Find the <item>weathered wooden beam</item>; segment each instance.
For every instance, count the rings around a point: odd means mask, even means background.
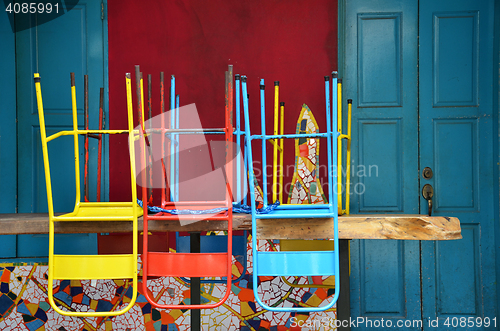
[[[339,217],[339,239],[391,239],[414,240],[445,240],[462,239],[459,218],[449,217],[431,217],[423,215],[351,215]],[[271,220],[257,220],[257,233],[259,239],[333,239],[333,219],[293,219]]]
[[[446,240],[461,239],[460,221],[454,217],[429,217],[425,215],[390,215],[352,215],[339,217],[339,238],[344,239],[392,239],[415,240]],[[257,220],[257,234],[259,238],[272,239],[324,239],[333,238],[333,219],[281,219],[277,220]],[[0,214],[0,234],[6,235],[13,234],[43,234],[48,233],[48,214]],[[55,227],[55,233],[125,233],[133,231],[131,222],[113,221],[93,221],[91,222],[56,222]],[[223,230],[227,228],[227,221],[202,221],[183,226],[176,221],[150,221],[149,228],[150,232],[181,231],[191,232]],[[233,220],[233,230],[251,230],[251,215],[235,214]],[[139,221],[139,230],[142,230],[142,217]]]

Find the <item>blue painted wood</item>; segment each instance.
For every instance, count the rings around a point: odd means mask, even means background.
[[[359,211],[363,213],[368,213],[382,211],[403,212],[404,193],[401,189],[404,179],[402,170],[403,168],[403,163],[402,125],[402,119],[364,119],[360,118],[358,121],[359,135],[359,166],[355,174],[359,179],[358,183],[354,186],[354,193],[359,195]],[[380,189],[374,190],[365,188],[383,188],[383,194],[381,194]]]
[[[436,172],[432,179],[421,179],[421,185],[430,184],[434,186],[435,192],[433,214],[459,217],[461,223],[463,240],[450,242],[422,242],[422,290],[424,319],[439,319],[440,330],[464,329],[443,326],[447,317],[496,317],[497,308],[496,275],[495,271],[494,204],[498,202],[498,195],[494,196],[493,183],[493,165],[498,159],[498,151],[493,150],[492,104],[493,100],[493,22],[494,1],[474,1],[470,0],[448,1],[421,0],[420,5],[420,159],[420,168],[430,167]],[[428,213],[427,203],[421,198],[421,212]],[[475,327],[470,330],[481,330],[485,328]]]
[[[15,139],[16,139],[16,103],[14,85],[15,87],[15,67],[11,64],[15,62],[15,36],[12,30],[6,15],[11,15],[5,12],[0,21],[0,60],[0,71],[2,75],[0,82],[0,92],[2,101],[0,104],[0,112],[2,116],[0,123],[0,180],[1,184],[0,195],[0,213],[15,213],[17,205],[16,196],[16,189],[17,185],[16,180],[17,174],[16,161],[17,155]],[[15,257],[16,240],[16,236],[2,236],[0,243],[0,258],[8,258]]]
[[[359,93],[358,98],[359,102],[358,107],[400,107],[401,105],[403,91],[401,81],[402,61],[402,12],[388,13],[383,12],[381,13],[359,13],[357,18],[358,48],[358,89]],[[380,66],[374,66],[374,61],[378,62]],[[377,80],[372,78],[377,76]]]
[[[405,317],[405,301],[398,291],[394,291],[394,288],[404,288],[404,272],[405,262],[403,253],[404,249],[405,241],[391,241],[382,247],[374,240],[361,242],[360,260],[360,264],[366,267],[360,270],[361,274],[360,278],[365,280],[361,285],[360,292],[364,294],[362,295],[372,300],[361,300],[361,312],[362,316],[376,317],[383,316],[394,317],[396,316]],[[379,300],[373,300],[373,298],[379,298]]]
[[[350,0],[344,2],[346,13],[344,83],[343,87],[344,109],[346,109],[346,99],[353,99],[352,123],[351,204],[351,213],[418,213],[419,192],[418,181],[418,84],[417,68],[418,40],[418,2],[389,0],[373,1]],[[397,322],[410,322],[421,319],[419,256],[419,242],[407,241],[352,240],[351,245],[351,318],[365,317],[390,321],[393,330],[421,330],[417,324],[410,327],[397,327]],[[357,325],[359,330],[371,329],[369,325]]]
[[[75,72],[76,79],[79,126],[83,129],[83,75],[89,74],[89,98],[90,128],[98,128],[99,100],[99,88],[104,85],[103,22],[101,18],[101,3],[97,1],[80,1],[73,9],[56,19],[36,27],[18,32],[16,36],[18,109],[18,166],[18,211],[23,213],[34,212],[45,212],[47,208],[45,184],[35,95],[33,79],[33,72],[39,72],[42,78],[42,90],[48,133],[71,127],[71,101],[69,72]],[[72,211],[75,201],[73,150],[71,144],[71,138],[60,138],[49,143],[49,150],[55,211],[60,212]],[[56,235],[56,240],[60,245],[62,251],[81,254],[97,253],[97,236],[93,234]],[[18,257],[32,257],[47,256],[47,236],[18,235]],[[96,196],[97,154],[97,143],[91,139],[89,144],[90,156],[89,168],[91,200]],[[83,138],[80,139],[80,153],[83,166]],[[18,24],[28,16],[15,17]],[[81,181],[83,185],[83,172]]]
[[[498,73],[493,80],[493,91],[499,91],[493,94],[493,137],[499,137],[499,138],[493,140],[493,154],[496,159],[499,160],[500,152],[499,122],[500,108],[500,40],[500,2],[495,0],[494,11],[495,19],[494,26],[493,67],[492,73]],[[500,239],[500,203],[498,200],[494,205],[495,225],[495,236],[497,239],[496,250],[496,274],[500,276],[500,245],[497,244]],[[500,196],[500,167],[494,167],[493,172],[493,178],[494,196]],[[497,294],[500,293],[500,282],[496,281],[497,293],[496,299],[497,305],[497,312],[496,316],[500,316],[500,296]]]

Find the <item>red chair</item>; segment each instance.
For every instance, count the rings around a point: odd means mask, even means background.
[[[143,221],[143,251],[142,258],[143,268],[142,289],[147,300],[152,306],[162,309],[210,309],[222,305],[229,296],[231,290],[232,268],[232,195],[230,184],[232,180],[232,166],[222,167],[225,179],[225,200],[219,201],[166,201],[166,190],[162,192],[162,208],[170,212],[163,212],[152,214],[148,214],[148,189],[146,184],[146,171],[142,171]],[[183,253],[150,251],[148,245],[149,221],[203,221],[201,220],[220,221],[227,221],[227,251],[220,253]],[[152,297],[148,291],[147,281],[149,277],[226,277],[226,293],[218,302],[211,304],[161,304]],[[226,92],[225,127],[220,129],[180,129],[175,126],[175,120],[170,122],[170,128],[161,127],[152,129],[145,129],[146,125],[141,125],[139,130],[141,150],[141,165],[142,169],[150,167],[148,153],[151,153],[151,140],[154,134],[161,133],[162,148],[164,147],[163,138],[175,139],[181,135],[220,134],[225,134],[226,165],[230,165],[233,153],[232,97],[233,93],[232,76],[232,65],[226,75]],[[138,66],[136,66],[137,103],[139,118],[142,123],[143,115],[143,104],[141,76]],[[171,105],[171,111],[176,111],[172,100]],[[162,157],[162,167],[166,166]],[[172,90],[172,99],[175,94]],[[168,182],[165,177],[163,182]],[[165,155],[163,149],[161,155]],[[166,171],[162,172],[166,177]],[[178,145],[180,140],[176,140]]]

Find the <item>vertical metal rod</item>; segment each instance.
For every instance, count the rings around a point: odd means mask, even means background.
[[[347,134],[348,138],[347,139],[346,162],[346,203],[345,210],[347,215],[349,215],[350,211],[349,205],[350,203],[350,173],[351,169],[350,169],[351,147],[351,128],[352,106],[352,99],[347,99],[348,105],[348,109],[347,130]]]
[[[244,192],[246,192],[247,188],[247,182],[249,179],[247,162],[248,160],[248,156],[246,150],[248,147],[247,142],[244,135],[243,139],[244,145],[244,146],[243,175],[244,173],[243,188]],[[242,89],[243,103],[246,102],[248,106],[249,99],[249,95],[245,90],[245,93],[243,93],[243,76],[242,79]],[[247,200],[248,194],[246,194],[243,198],[243,204],[247,206]],[[243,120],[244,126],[245,124],[245,117]],[[246,76],[245,79],[246,81]]]
[[[281,147],[280,157],[279,164],[280,162],[279,174],[280,172],[279,183],[280,188],[279,193],[279,200],[281,205],[283,202],[283,194],[284,188],[283,184],[284,176],[284,168],[283,164],[284,158],[284,140],[283,138],[279,140],[280,144],[280,149]],[[284,109],[285,103],[281,101],[280,106],[281,110],[280,119],[280,134],[283,135],[284,133]]]
[[[89,177],[88,173],[89,161],[89,139],[88,134],[85,134],[84,149],[84,198],[87,203],[89,200]],[[89,130],[89,104],[88,75],[84,75],[84,130]]]
[[[229,102],[229,72],[225,70],[225,86],[224,84],[225,90],[225,120],[224,124],[225,130],[225,144],[226,142],[225,149],[226,147],[225,152],[226,157],[225,161],[227,162],[227,158],[228,152],[227,148],[228,146],[227,137],[228,131],[227,133],[228,124]],[[214,170],[214,165],[213,156],[211,155],[212,170],[213,168]],[[226,182],[226,186],[228,184],[227,177],[225,171],[224,173],[223,171]],[[227,199],[225,202],[227,208],[229,208],[229,206],[227,203]],[[227,198],[227,194],[226,192],[225,198]]]
[[[334,223],[334,233],[336,234],[334,237],[334,245],[337,257],[335,263],[335,275],[340,275],[339,249],[338,251],[336,247],[340,247],[339,243],[338,232],[338,217],[339,213],[338,212],[333,215]],[[335,141],[338,145],[339,141],[335,136],[332,139],[333,150],[332,165],[333,168],[333,163],[338,155],[336,155],[340,150],[335,148]],[[336,277],[335,282],[335,288],[337,299],[341,292],[341,288],[340,277]],[[341,200],[339,200],[339,196],[337,194],[333,194],[333,204],[334,208],[338,208],[339,202],[341,205]],[[332,182],[332,188],[335,181],[341,181],[341,177],[336,176],[332,168],[331,174],[328,178],[333,177]],[[332,90],[335,85],[333,83],[337,80],[338,76],[337,72],[333,72],[332,75]],[[337,117],[332,116],[333,121],[331,130],[334,131],[334,127],[338,126]],[[341,106],[341,96],[339,93],[337,103],[337,107]],[[349,292],[349,286],[345,289]],[[339,86],[337,83],[337,87]],[[340,190],[340,194],[342,193]]]
[[[226,156],[225,165],[232,165],[233,153],[233,103],[234,97],[233,74],[233,66],[228,64],[227,79],[227,111],[225,115],[225,127],[226,149]],[[226,178],[227,193],[226,202],[228,210],[230,218],[232,214],[232,200],[233,194],[232,190],[233,178],[232,176],[233,172],[233,168],[225,166]],[[229,229],[230,232],[228,234],[231,238],[227,238],[232,240],[232,236],[231,233],[233,229]],[[228,268],[231,268],[231,264],[229,260],[228,264]],[[230,245],[228,242],[228,250],[232,244]]]
[[[137,114],[139,123],[139,127],[144,130],[143,110],[142,97],[142,88],[141,84],[142,80],[141,77],[140,66],[136,64],[135,68],[135,72],[137,104],[136,103],[137,109]],[[142,197],[144,209],[146,209],[147,196],[147,192],[144,184],[146,179],[145,176],[144,170],[141,176],[143,182]],[[146,154],[146,148],[144,145],[144,149],[141,152],[141,169],[143,164],[145,167],[145,160],[143,160]]]
[[[148,200],[149,204],[153,205],[153,170],[152,172],[153,166],[153,157],[152,153],[149,153],[148,162],[149,163],[147,168],[148,174],[147,172],[148,180],[148,192],[147,190]],[[152,120],[151,122],[152,116],[152,77],[149,73],[147,77],[148,81],[148,111],[149,129],[153,128],[152,127]]]
[[[174,195],[175,193],[175,187],[176,185],[174,176],[175,160],[176,157],[175,152],[174,135],[170,135],[170,194],[170,200],[175,201]],[[170,98],[170,129],[175,129],[175,76],[171,74]]]
[[[231,167],[225,166],[226,180],[226,205],[228,209],[227,218],[228,216],[227,253],[226,266],[228,271],[232,269],[233,236],[232,219],[232,199],[233,195],[232,191],[233,175],[233,168],[231,162],[233,158],[233,82],[233,66],[229,64],[227,75],[227,87],[228,93],[226,98],[227,100],[227,108],[225,116],[225,129],[226,151],[226,157],[225,164]],[[230,291],[232,285],[231,276],[231,272],[229,272],[226,281],[226,291]]]
[[[250,204],[252,219],[252,239],[253,261],[253,266],[258,265],[258,254],[256,234],[257,234],[256,221],[256,207],[254,202],[256,201],[255,184],[254,186],[255,175],[253,169],[252,159],[253,160],[251,145],[251,140],[249,122],[248,99],[246,77],[243,75],[242,80],[243,106],[244,110],[245,139],[248,157],[247,159],[248,165],[247,163],[248,168]],[[252,280],[255,288],[258,283],[258,274],[256,268],[252,273]]]
[[[341,89],[342,82],[340,78],[337,81],[337,130],[339,134],[337,146],[337,184],[338,182],[337,188],[338,192],[337,192],[339,204],[339,215],[343,214],[344,208],[343,210],[342,195],[342,141],[339,135],[342,134],[342,87]],[[338,76],[335,71],[333,75]]]
[[[162,133],[161,138],[162,151],[161,158],[162,164],[163,182],[165,186],[161,191],[161,204],[162,208],[165,208],[167,199],[169,196],[169,185],[167,176],[168,172],[168,164],[165,160],[165,135],[164,133],[166,117],[165,114],[165,106],[164,83],[164,72],[160,72],[160,102],[161,124]]]
[[[176,147],[176,163],[175,174],[176,190],[175,195],[176,201],[179,201],[179,170],[180,172],[179,165],[179,154],[180,140],[180,136],[181,135],[177,134],[175,135],[177,144]],[[175,111],[176,119],[176,123],[175,128],[179,130],[179,120],[180,116],[179,107],[179,95],[176,95],[175,104],[176,113]]]
[[[97,177],[97,190],[96,201],[99,202],[101,201],[101,184],[102,152],[102,148],[104,143],[102,134],[99,134],[98,144]],[[99,109],[99,130],[103,130],[104,120],[104,88],[100,88]]]
[[[141,95],[140,76],[140,66],[136,64],[135,69],[136,91],[137,103],[137,113],[139,124],[142,127],[143,118],[141,108],[142,110]]]
[[[236,101],[235,106],[236,110],[236,114],[235,118],[236,122],[236,140],[237,148],[240,148],[237,152],[241,153],[242,150],[241,145],[240,119],[240,75],[236,74],[235,77],[235,95]],[[236,202],[239,203],[241,202],[241,197],[242,193],[241,186],[241,161],[239,155],[236,158]]]
[[[327,152],[328,174],[328,195],[329,209],[331,213],[337,212],[337,206],[334,205],[333,196],[333,189],[332,172],[334,171],[332,157],[332,132],[331,121],[330,98],[330,85],[329,76],[325,76],[325,90],[326,112],[326,123],[328,136],[327,137]],[[332,79],[335,81],[335,78]]]
[[[191,277],[190,288],[190,305],[197,305],[201,304],[201,282],[199,277]],[[201,330],[201,309],[191,309],[190,316],[190,322],[191,326],[190,330],[197,331]],[[200,253],[201,249],[200,240],[200,235],[199,231],[194,233],[190,233],[190,253]]]
[[[143,129],[144,131],[145,129],[145,123],[144,98],[144,90],[143,86],[144,82],[143,77],[143,73],[141,72],[139,73],[140,81],[140,89],[141,107],[141,111],[140,109],[141,115],[141,125]]]
[[[73,125],[73,132],[74,130],[73,138],[74,148],[75,170],[75,185],[76,191],[75,204],[79,204],[81,199],[80,174],[79,147],[79,138],[77,132],[78,128],[77,107],[76,96],[75,75],[72,71],[70,74],[71,84],[72,109]],[[53,208],[52,201],[49,201],[49,209],[49,213],[54,213],[50,209]],[[48,157],[45,163],[45,168],[48,169]],[[50,172],[47,174],[47,170],[44,174],[50,176]],[[53,252],[53,250],[49,248],[49,252]],[[53,243],[53,238],[52,238],[50,242]],[[50,196],[50,200],[52,200],[52,196]],[[54,222],[50,222],[51,226]],[[45,131],[45,124],[44,129]]]
[[[278,195],[278,176],[277,178],[278,172],[278,140],[274,138],[273,151],[273,173],[272,196],[272,203],[276,202]],[[274,84],[275,89],[274,90],[274,135],[278,135],[279,121],[279,81],[275,81]]]
[[[266,142],[265,138],[262,138],[262,171],[263,177],[262,181],[263,197],[263,208],[267,207],[268,203],[267,194],[267,166],[266,168],[267,160]],[[265,88],[264,79],[260,79],[260,94],[261,116],[261,131],[263,136],[267,135],[266,134],[265,125],[265,93],[264,95]]]
[[[152,78],[151,74],[148,74],[147,79],[148,77],[148,119],[151,119],[152,117]],[[152,127],[150,122],[150,128]]]

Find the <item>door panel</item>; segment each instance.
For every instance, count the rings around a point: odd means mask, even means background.
[[[461,222],[463,240],[449,242],[422,242],[422,281],[423,317],[434,320],[438,317],[441,328],[450,330],[455,328],[443,325],[448,318],[459,317],[494,317],[496,312],[496,302],[494,246],[493,145],[492,101],[493,41],[493,23],[494,1],[440,1],[420,0],[420,58],[419,62],[420,72],[420,168],[431,167],[436,175],[429,179],[421,178],[421,185],[431,184],[434,188],[433,214],[458,217]],[[422,213],[428,213],[426,201],[421,199]],[[430,327],[425,321],[424,326]]]
[[[435,118],[432,123],[432,136],[434,148],[435,170],[437,175],[435,178],[435,192],[444,192],[448,191],[455,192],[454,194],[436,194],[435,201],[434,212],[478,212],[479,208],[478,191],[479,187],[478,178],[479,165],[478,160],[477,138],[478,118],[439,119]],[[441,175],[446,172],[445,176]]]
[[[352,124],[352,192],[350,209],[352,213],[418,213],[418,159],[417,38],[418,2],[393,0],[373,1],[345,1],[346,11],[346,55],[344,89],[344,99],[353,99]],[[417,330],[420,326],[416,324],[409,328],[396,324],[402,320],[410,323],[421,318],[419,257],[419,241],[353,240],[351,244],[351,317],[391,320],[393,330]],[[358,325],[358,329],[370,329],[369,325]]]
[[[39,72],[42,79],[42,91],[47,131],[47,135],[72,127],[70,73],[75,71],[79,127],[83,129],[83,75],[89,74],[89,106],[90,128],[98,128],[99,89],[104,83],[103,26],[100,1],[79,1],[74,8],[57,18],[44,24],[21,31],[16,34],[18,108],[18,167],[19,171],[18,190],[18,197],[19,212],[47,212],[47,199],[36,102],[33,76],[33,72]],[[75,202],[75,181],[72,137],[62,137],[48,143],[55,212],[72,212]],[[95,234],[80,234],[76,235],[56,235],[56,241],[65,242],[64,248],[67,252],[92,254],[97,252],[97,238]],[[31,256],[47,256],[47,236],[18,235],[18,257]],[[91,161],[89,167],[90,184],[96,182],[96,144],[90,139]],[[83,137],[80,137],[80,160],[83,167]],[[25,24],[26,17],[19,15],[16,19],[16,24]],[[95,184],[90,189],[91,194],[90,199],[95,199]],[[83,191],[83,171],[81,182]]]
[[[361,269],[361,279],[365,279],[367,282],[362,283],[360,291],[361,297],[366,299],[361,301],[361,315],[372,317],[388,316],[395,317],[405,317],[405,291],[394,291],[394,288],[399,289],[405,289],[404,276],[405,272],[404,267],[405,263],[403,254],[404,250],[404,241],[391,241],[382,247],[379,246],[377,241],[373,240],[360,242],[360,264],[367,267]],[[384,301],[379,299],[384,297]]]
[[[16,97],[15,93],[10,93],[15,85],[15,66],[11,65],[15,62],[15,38],[8,19],[2,18],[0,21],[0,60],[0,71],[2,75],[0,82],[0,112],[2,119],[0,123],[0,213],[16,213],[16,189],[17,185],[16,152]],[[3,235],[0,241],[0,258],[11,258],[16,256],[15,248],[16,244],[16,236],[7,236]],[[1,15],[12,15],[6,12]]]
[[[449,242],[439,242],[435,248],[436,252],[436,267],[440,270],[436,270],[436,274],[441,276],[438,283],[436,284],[438,293],[446,293],[448,296],[439,296],[436,308],[440,315],[449,315],[458,314],[468,316],[478,315],[480,304],[480,294],[481,292],[479,279],[480,271],[480,254],[479,247],[480,241],[479,224],[465,224],[461,227],[463,239]],[[469,282],[462,282],[460,291],[455,290],[457,282],[454,274],[469,280]],[[460,252],[460,259],[462,263],[456,263],[456,259],[450,259],[456,252]]]
[[[358,120],[359,164],[356,175],[359,179],[358,183],[354,187],[354,194],[359,193],[359,212],[366,213],[384,211],[403,212],[403,191],[402,187],[403,179],[403,162],[402,157],[403,153],[401,140],[402,136],[402,126],[401,119],[360,119]],[[376,187],[383,187],[383,194],[378,190],[370,190],[365,188],[373,188]],[[390,160],[393,162],[386,162]]]
[[[358,72],[359,76],[358,83],[359,98],[358,107],[396,107],[401,106],[402,98],[401,70],[402,44],[401,46],[402,27],[401,12],[394,13],[358,13],[357,19],[358,47]]]

